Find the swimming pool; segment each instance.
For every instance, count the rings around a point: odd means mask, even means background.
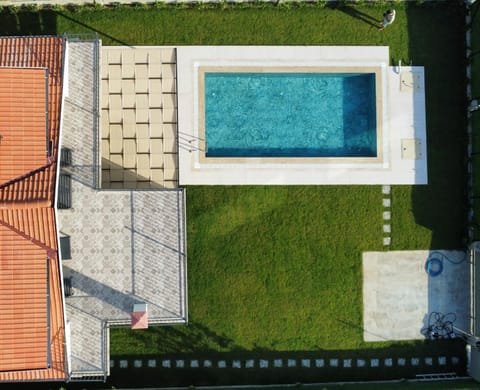
[[[376,80],[375,73],[255,72],[204,72],[204,122],[207,158],[218,157],[377,157],[376,88]]]

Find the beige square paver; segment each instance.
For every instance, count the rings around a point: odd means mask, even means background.
[[[121,153],[123,148],[122,129],[123,128],[119,125],[110,125],[110,153],[112,154],[117,153]]]
[[[135,81],[135,92],[138,93],[148,93],[148,79],[138,79],[138,77]]]
[[[163,151],[163,140],[161,139],[150,139],[150,153],[154,154],[161,154]]]
[[[122,78],[122,74],[121,65],[109,65],[108,70],[108,78],[110,82],[113,80],[117,80]]]
[[[137,64],[147,64],[148,62],[148,50],[137,48],[134,50],[135,62]]]
[[[137,179],[137,174],[136,169],[125,169],[124,172],[124,180],[129,182],[136,181]]]
[[[163,136],[163,125],[160,123],[153,123],[155,124],[150,123],[149,128],[149,133],[151,138],[162,138]]]
[[[124,123],[122,127],[123,129],[123,138],[135,138],[136,134],[136,124],[134,123]]]
[[[128,154],[131,155],[135,155],[136,153],[136,141],[133,139],[126,139],[122,142],[124,142],[124,146],[123,153],[124,155]]]
[[[176,125],[172,123],[168,123],[170,124],[164,124],[163,127],[163,134],[164,138],[176,138],[177,132]]]
[[[135,56],[134,54],[136,49],[123,49],[122,52],[122,56],[121,61],[122,59],[122,65],[128,64],[126,65],[131,65],[135,63]]]
[[[178,187],[177,182],[178,181],[170,181],[164,180],[164,185],[163,183],[164,188],[166,188],[173,189]]]
[[[138,124],[136,127],[136,136],[137,140],[140,139],[148,139],[150,138],[149,129],[149,125],[147,124]]]
[[[122,102],[121,95],[113,94],[111,95],[109,95],[109,108],[112,109],[121,109],[122,105]]]
[[[176,138],[164,138],[163,143],[163,149],[164,153],[176,153],[177,151],[177,145]]]
[[[131,123],[135,123],[135,110],[133,109],[123,109],[122,111],[122,115],[123,123],[126,124]]]
[[[102,183],[106,183],[110,182],[110,170],[108,169],[102,169],[102,174],[101,172],[102,178]]]
[[[121,123],[122,121],[122,111],[119,107],[118,109],[110,108],[108,112],[109,114],[109,122],[112,123]]]
[[[110,168],[112,171],[115,170],[123,170],[123,155],[121,154],[111,154],[110,159]]]
[[[149,139],[137,139],[137,145],[136,143],[137,149],[137,153],[149,153],[150,149],[150,144]]]
[[[136,95],[132,93],[128,94],[122,94],[122,104],[123,108],[135,108],[135,97]]]
[[[122,78],[125,79],[134,79],[135,77],[135,66],[132,62],[132,64],[127,64],[123,63],[122,66]]]
[[[136,94],[136,109],[146,109],[149,107],[148,96],[147,94]]]
[[[162,109],[160,108],[154,108],[149,110],[149,120],[150,124],[159,124],[163,123],[163,116]]]
[[[150,108],[161,108],[162,106],[162,93],[150,93],[149,96],[149,104]]]
[[[174,94],[165,94],[165,92],[162,96],[162,107],[165,108],[175,108],[176,106],[176,95]]]
[[[137,154],[137,170],[140,169],[147,169],[147,171],[150,167],[149,155],[147,154]]]
[[[176,49],[174,48],[163,48],[162,51],[162,62],[165,63],[174,63],[176,60]]]
[[[163,153],[153,153],[151,154],[150,155],[150,167],[153,168],[162,168],[163,166]]]
[[[176,77],[176,65],[174,64],[162,64],[162,76],[163,78],[172,79]]]
[[[163,169],[151,169],[151,180],[154,182],[159,183],[163,183],[164,177],[164,173]]]
[[[135,84],[134,80],[122,80],[122,94],[135,94]]]
[[[113,49],[111,49],[107,51],[108,55],[107,54],[108,60],[108,64],[121,64],[121,50]],[[103,53],[105,53],[104,50]]]
[[[165,168],[164,171],[164,180],[177,180],[178,174],[177,175],[178,171],[175,169],[171,169]]]
[[[102,138],[108,138],[109,136],[109,126],[110,124],[108,114],[108,110],[102,110],[101,113],[101,130]]]
[[[135,76],[136,80],[144,79],[148,79],[149,75],[149,73],[148,69],[149,69],[148,65],[144,64],[146,65],[137,64],[135,67]]]
[[[110,178],[112,182],[120,182],[124,180],[123,174],[123,170],[121,169],[112,169],[110,172]]]
[[[102,98],[106,95],[107,96],[107,100],[105,103],[103,100],[105,99],[102,99],[102,104],[102,108],[108,108],[108,100],[109,88],[109,84],[108,80],[101,80],[101,94]],[[107,107],[103,107],[106,103]]]
[[[158,49],[154,49],[149,52],[149,64],[161,64],[162,62],[161,51]]]
[[[162,93],[162,83],[161,79],[149,79],[149,93],[152,94],[158,94]]]
[[[140,181],[150,181],[150,169],[139,169],[138,167],[136,171],[137,175],[137,180]]]
[[[162,89],[163,93],[175,93],[176,91],[176,80],[172,78],[163,78],[162,81]]]
[[[102,158],[104,158],[109,159],[110,155],[110,147],[109,140],[103,139],[102,142],[102,149],[101,154]]]
[[[164,165],[165,169],[176,169],[177,165],[177,155],[175,154],[165,154],[164,157]]]
[[[177,117],[176,109],[163,109],[163,122],[166,123],[176,123]]]
[[[149,119],[149,111],[148,109],[138,108],[135,110],[136,118],[136,122],[139,123],[148,123]]]
[[[111,94],[117,94],[121,93],[122,89],[122,86],[121,79],[110,79],[108,82],[108,93]]]
[[[148,67],[148,77],[151,79],[160,79],[162,76],[162,64],[160,63],[150,63]]]
[[[131,139],[124,140],[123,166],[126,168],[135,168],[136,166],[136,144],[135,140]]]

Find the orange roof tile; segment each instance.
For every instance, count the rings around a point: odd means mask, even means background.
[[[30,69],[0,68],[0,183],[13,179],[47,163],[47,126],[46,117],[47,101],[46,80],[47,74],[45,69]]]
[[[63,39],[58,37],[0,37],[0,66],[10,69],[0,69],[0,118],[4,112],[6,120],[0,123],[0,135],[4,135],[5,144],[0,145],[0,352],[0,381],[13,381],[64,380],[67,376],[65,360],[65,330],[60,270],[53,203],[57,162],[62,90]],[[45,96],[41,92],[39,73],[43,72],[43,83],[45,92],[45,69],[48,69],[48,118],[40,114],[40,106],[45,110]],[[19,88],[18,94],[2,95],[3,80],[14,89]],[[23,104],[16,108],[9,98],[23,100]],[[22,83],[28,84],[39,93],[30,93]],[[7,163],[6,150],[14,160]],[[46,156],[49,143],[51,156]],[[3,129],[6,124],[11,133]],[[11,117],[14,111],[18,120]],[[46,118],[48,133],[45,127]]]
[[[35,369],[46,369],[48,365],[47,342],[47,298],[46,294],[47,280],[47,257],[44,250],[10,229],[0,225],[0,232],[2,239],[0,250],[0,350],[0,371]]]

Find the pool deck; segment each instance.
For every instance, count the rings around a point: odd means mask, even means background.
[[[427,169],[424,67],[390,67],[389,47],[375,46],[213,46],[177,47],[177,74],[179,161],[179,185],[237,185],[260,184],[282,185],[313,184],[428,184]],[[377,144],[381,153],[376,159],[360,158],[311,158],[295,159],[281,158],[221,159],[214,159],[204,156],[208,147],[203,135],[199,97],[203,93],[201,80],[202,68],[213,67],[230,67],[234,73],[238,68],[253,67],[267,71],[275,67],[294,71],[308,69],[334,69],[338,72],[353,68],[370,72],[372,68],[378,69],[377,79],[380,92],[377,96],[377,109],[381,114]]]

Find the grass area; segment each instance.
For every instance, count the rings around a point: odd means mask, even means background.
[[[362,336],[362,295],[361,252],[368,250],[382,250],[381,186],[331,186],[259,187],[188,187],[187,204],[190,326],[184,327],[161,327],[133,333],[126,329],[112,330],[111,335],[112,356],[136,355],[191,356],[276,356],[280,353],[332,356],[365,357],[371,354],[381,357],[443,352],[460,349],[458,343],[364,343]],[[380,19],[386,7],[372,4],[353,6],[315,5],[293,6],[256,5],[179,7],[135,8],[120,6],[110,9],[85,8],[69,10],[1,14],[0,34],[32,33],[97,32],[105,45],[332,45],[389,45],[392,61],[426,66],[428,151],[430,184],[426,186],[395,186],[392,191],[393,249],[455,248],[463,245],[466,227],[465,188],[465,145],[463,37],[463,11],[458,5],[447,2],[424,5],[396,4],[396,22],[381,33],[372,26],[372,18]],[[318,376],[332,380],[346,379],[344,371],[308,374],[299,369],[283,379],[318,381]],[[257,370],[245,378],[236,378],[241,383],[257,380],[280,380],[277,373],[266,374]],[[162,372],[162,384],[183,376],[195,383],[213,383],[207,379]],[[403,371],[370,370],[364,380],[386,375],[399,378]],[[235,377],[229,371],[226,381],[235,382]]]

